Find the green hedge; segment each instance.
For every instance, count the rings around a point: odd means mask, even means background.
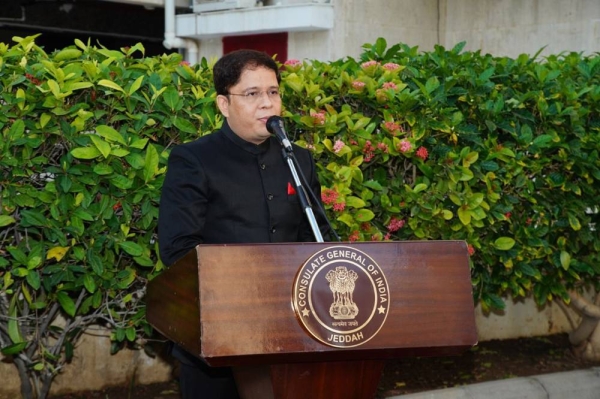
[[[600,236],[596,230],[600,189],[600,57],[569,53],[543,57],[522,55],[515,59],[462,51],[463,43],[450,50],[437,46],[433,52],[420,52],[401,43],[390,47],[380,38],[374,45],[365,45],[360,60],[348,58],[331,62],[287,62],[283,67],[284,114],[290,135],[300,145],[311,149],[318,164],[325,204],[334,226],[345,241],[466,239],[470,250],[475,299],[486,309],[503,307],[501,296],[522,296],[532,293],[540,305],[556,297],[568,302],[567,290],[598,283]],[[29,368],[54,373],[62,348],[50,354],[39,350],[43,342],[32,343],[31,333],[62,312],[72,324],[49,334],[73,343],[83,323],[98,317],[114,327],[114,342],[133,342],[140,333],[151,333],[144,320],[143,293],[146,282],[164,268],[158,259],[156,237],[157,207],[169,150],[175,145],[211,132],[223,122],[214,105],[211,69],[206,60],[190,67],[176,54],[144,58],[142,45],[116,50],[95,47],[77,40],[74,46],[47,55],[30,36],[11,46],[0,43],[0,202],[0,333],[4,354],[27,353]]]

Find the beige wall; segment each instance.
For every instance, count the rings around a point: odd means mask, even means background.
[[[168,357],[165,353],[160,353],[158,357],[153,358],[146,355],[144,351],[124,349],[114,355],[110,355],[110,341],[105,330],[101,331],[92,331],[93,335],[85,335],[75,350],[75,356],[72,362],[66,365],[62,373],[57,376],[51,387],[51,394],[58,394],[88,390],[99,390],[108,386],[127,385],[134,381],[139,384],[148,384],[156,382],[169,381],[172,377],[172,365],[167,361]],[[0,355],[0,399],[14,399],[20,397],[20,381],[15,366]],[[158,346],[159,350],[165,351],[163,346]]]
[[[468,42],[464,49],[502,56],[516,57],[522,53],[534,54],[543,47],[547,46],[542,54],[559,53],[563,51],[582,51],[587,53],[600,52],[600,0],[332,0],[334,7],[334,28],[329,31],[305,32],[290,32],[288,43],[288,57],[299,59],[335,60],[349,56],[357,58],[362,51],[362,44],[373,43],[379,37],[384,37],[389,45],[401,42],[418,47],[423,51],[430,51],[438,43],[449,49],[462,41]],[[200,56],[209,58],[220,57],[222,53],[221,38],[203,40],[200,44]]]
[[[534,54],[543,47],[547,46],[542,54],[555,54],[565,51],[573,51],[590,53],[600,51],[600,1],[594,0],[440,0],[441,12],[445,21],[446,29],[441,36],[441,43],[448,48],[461,41],[467,41],[466,50],[480,50],[484,53],[505,56],[516,57],[521,53]]]
[[[363,43],[374,43],[378,37],[384,37],[389,45],[401,42],[418,47],[423,51],[429,51],[438,43],[449,49],[463,41],[467,42],[465,50],[476,51],[502,56],[517,57],[520,53],[534,54],[546,45],[542,54],[555,54],[565,51],[585,52],[589,54],[600,51],[600,0],[365,0],[334,0],[335,17],[334,28],[331,32],[305,33],[290,34],[289,43],[289,58],[333,60],[348,56],[359,57]]]
[[[336,0],[334,4],[335,21],[332,34],[333,42],[330,59],[337,59],[347,56],[358,57],[362,51],[361,46],[366,43],[374,43],[379,36],[386,39],[389,45],[396,43],[401,40],[409,44],[414,43],[431,49],[437,41],[437,0],[378,0],[352,1]]]

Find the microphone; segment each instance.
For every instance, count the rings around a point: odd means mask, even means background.
[[[266,127],[268,131],[272,134],[274,134],[284,149],[288,152],[293,152],[293,149],[291,143],[288,138],[285,130],[284,123],[283,119],[278,116],[274,115],[269,117],[266,123]]]

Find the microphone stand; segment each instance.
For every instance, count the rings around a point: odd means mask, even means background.
[[[321,232],[319,228],[309,199],[299,177],[292,158],[295,156],[292,151],[283,148],[282,153],[284,158],[287,162],[294,180],[301,205],[307,217],[316,240],[316,242],[324,242]]]

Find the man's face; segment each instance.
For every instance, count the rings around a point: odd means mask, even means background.
[[[221,112],[227,119],[229,125],[236,134],[246,141],[256,144],[264,142],[270,135],[266,128],[266,120],[273,115],[281,115],[281,100],[279,96],[272,95],[273,91],[279,88],[275,72],[265,67],[259,67],[255,69],[246,69],[242,72],[239,82],[229,89],[230,96],[217,95],[217,104]],[[253,92],[253,97],[243,95]]]

